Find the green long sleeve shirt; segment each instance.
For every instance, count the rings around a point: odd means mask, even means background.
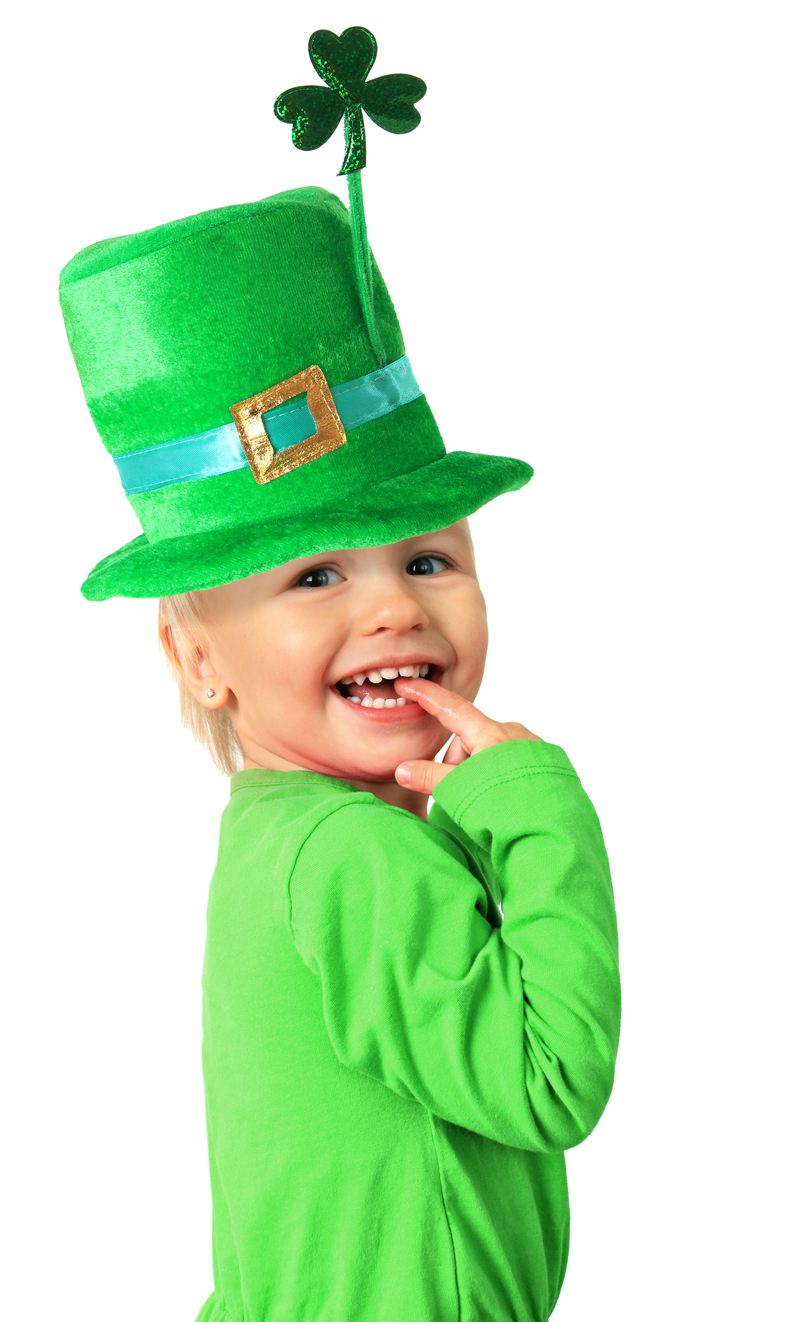
[[[617,933],[608,863],[596,814],[562,748],[544,742],[510,741],[477,753],[441,780],[429,823],[336,779],[308,772],[247,771],[233,775],[209,897],[204,975],[204,1070],[213,1208],[214,1289],[197,1322],[546,1322],[559,1294],[567,1259],[569,1216],[563,1151],[586,1139],[603,1112],[611,1089],[619,1028]]]

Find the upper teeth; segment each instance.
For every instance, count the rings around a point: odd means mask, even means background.
[[[367,680],[372,683],[379,683],[383,680],[393,680],[398,677],[413,678],[425,677],[428,673],[431,663],[421,663],[413,665],[402,666],[398,668],[388,667],[357,673],[340,681],[343,685],[348,686],[354,683],[360,685]]]

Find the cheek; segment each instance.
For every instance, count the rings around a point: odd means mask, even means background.
[[[294,666],[289,664],[288,650],[279,642],[273,643],[272,631],[263,632],[249,627],[237,630],[226,639],[221,660],[225,678],[235,698],[242,715],[259,719],[263,712],[290,708],[290,696],[295,694],[294,680],[297,676]]]
[[[478,591],[452,612],[448,637],[454,647],[457,659],[455,670],[461,681],[469,682],[477,685],[481,680],[485,664],[488,642],[488,631],[485,604],[480,592]]]
[[[267,709],[269,719],[280,725],[284,719],[294,721],[300,709],[308,711],[316,709],[326,696],[325,676],[332,652],[327,645],[327,640],[287,623],[274,620],[266,640],[262,640],[255,659],[249,668],[256,690],[257,704],[260,710]]]

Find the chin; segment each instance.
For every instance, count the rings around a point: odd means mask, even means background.
[[[380,726],[375,737],[374,732],[366,731],[364,738],[352,739],[348,731],[345,738],[337,735],[323,747],[321,742],[306,747],[283,744],[278,749],[279,756],[294,765],[338,779],[382,783],[394,781],[395,768],[405,760],[432,760],[450,737],[449,732],[432,720],[437,729],[423,731],[421,735],[406,731],[396,731],[393,726]]]
[[[328,774],[336,774],[339,778],[380,783],[394,781],[396,768],[401,762],[411,760],[434,760],[437,753],[446,741],[442,740],[429,747],[406,747],[403,751],[391,750],[386,758],[361,758],[360,762],[355,764],[349,763],[344,771]]]

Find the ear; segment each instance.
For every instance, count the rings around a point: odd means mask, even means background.
[[[167,658],[197,702],[208,709],[215,710],[225,706],[228,701],[230,690],[217,673],[211,658],[205,648],[206,644],[185,630],[181,630],[178,642],[171,627],[167,624],[160,627],[159,632],[160,641]]]

